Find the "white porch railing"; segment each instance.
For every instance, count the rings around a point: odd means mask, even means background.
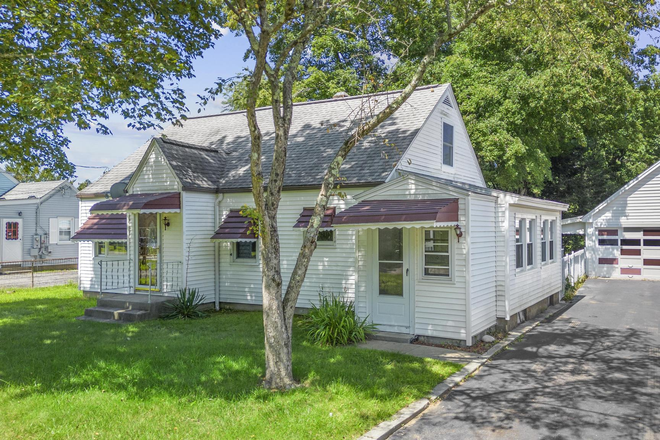
[[[128,259],[124,260],[102,260],[98,262],[99,266],[99,293],[125,293],[129,294],[136,293],[135,269],[132,260]],[[161,295],[176,292],[182,287],[182,275],[183,266],[181,262],[161,262],[159,274],[149,274],[143,277],[146,281],[146,285],[140,286],[140,290],[151,295]],[[157,271],[155,267],[149,270]]]
[[[573,284],[586,273],[586,262],[585,249],[567,255],[562,258],[563,278],[565,281],[567,277],[571,284]]]

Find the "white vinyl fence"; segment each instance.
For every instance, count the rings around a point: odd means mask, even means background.
[[[585,249],[581,250],[562,257],[563,279],[568,279],[572,285],[581,277],[586,274],[586,262]]]

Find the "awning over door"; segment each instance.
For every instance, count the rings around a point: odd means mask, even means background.
[[[125,214],[92,214],[85,222],[82,226],[71,239],[71,241],[127,241],[127,223]]]
[[[131,212],[154,213],[180,212],[180,195],[178,192],[158,193],[132,194],[100,202],[93,205],[90,211],[93,213],[108,213]]]
[[[252,225],[250,218],[240,214],[240,210],[230,210],[230,211],[216,232],[211,238],[211,240],[222,241],[256,241],[257,237],[249,230]]]
[[[458,199],[447,199],[399,200],[369,200],[363,201],[337,214],[333,222],[334,227],[371,228],[400,227],[435,227],[452,226],[458,224]]]
[[[314,211],[314,208],[303,208],[303,210],[293,228],[307,228]],[[332,229],[333,222],[336,212],[336,207],[332,207],[325,210],[323,219],[320,228],[323,229]]]

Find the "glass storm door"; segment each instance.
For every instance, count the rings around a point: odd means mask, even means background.
[[[159,251],[158,214],[154,213],[141,214],[138,214],[138,243],[137,247],[138,255],[138,286],[145,287],[157,288],[158,284],[158,277],[159,263],[158,265]]]
[[[384,331],[409,332],[410,328],[409,268],[408,241],[408,231],[401,228],[377,229],[375,257],[377,261],[374,293],[373,321]]]

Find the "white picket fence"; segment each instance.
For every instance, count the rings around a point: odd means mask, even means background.
[[[580,277],[586,274],[586,262],[585,249],[581,250],[562,257],[563,279],[566,280],[568,278],[573,285]]]

